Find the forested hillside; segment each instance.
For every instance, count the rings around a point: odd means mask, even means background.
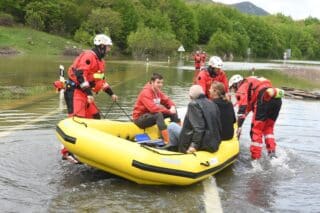
[[[9,26],[25,25],[38,30],[69,38],[89,46],[95,33],[105,33],[110,35],[115,45],[113,49],[124,54],[131,54],[136,57],[155,56],[164,56],[173,54],[181,44],[190,52],[200,48],[212,54],[222,55],[231,53],[237,58],[247,58],[247,49],[251,49],[251,57],[262,58],[281,58],[285,49],[291,49],[292,58],[299,59],[320,59],[320,23],[318,19],[311,17],[305,20],[295,21],[288,17],[281,14],[263,17],[244,14],[233,8],[220,4],[203,1],[199,3],[188,2],[180,0],[61,0],[1,0],[0,5],[0,25]]]
[[[245,2],[234,3],[236,4],[232,4],[230,5],[236,8],[241,12],[250,14],[255,15],[261,16],[270,15],[268,12],[263,9],[258,7],[252,3],[247,1],[243,1]]]

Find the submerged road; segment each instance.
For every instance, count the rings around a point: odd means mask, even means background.
[[[320,212],[319,195],[320,185],[317,180],[320,174],[319,146],[320,116],[317,112],[320,102],[299,100],[284,99],[275,134],[278,144],[277,148],[278,159],[274,162],[270,162],[264,153],[262,160],[262,170],[258,171],[253,169],[250,164],[249,139],[250,117],[244,124],[241,142],[241,152],[237,162],[214,176],[215,177],[194,185],[186,187],[148,186],[136,184],[83,165],[72,165],[60,159],[59,150],[59,144],[55,136],[55,124],[66,116],[58,95],[22,108],[16,110],[1,110],[0,115],[0,182],[0,201],[1,211],[8,212],[61,212],[96,211],[125,212],[258,212]],[[138,92],[147,80],[152,72],[160,72],[169,78],[165,81],[164,91],[182,108],[188,104],[187,93],[193,73],[188,71],[182,73],[175,67],[166,67],[163,63],[160,68],[151,64],[148,69],[144,66],[140,69],[120,66],[119,71],[110,72],[108,78],[116,80],[110,82],[120,99],[121,106],[130,113]],[[100,108],[110,105],[110,98],[101,93],[97,98]],[[112,109],[111,118],[125,117],[119,109]]]

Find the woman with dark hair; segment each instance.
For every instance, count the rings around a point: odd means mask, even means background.
[[[220,82],[213,82],[211,85],[209,90],[210,94],[210,98],[211,98],[213,102],[217,104],[220,111],[220,117],[222,128],[221,140],[228,140],[234,137],[234,124],[236,121],[235,113],[234,110],[233,105],[226,95],[225,86]]]

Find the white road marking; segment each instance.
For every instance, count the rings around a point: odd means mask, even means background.
[[[203,181],[204,192],[204,196],[205,212],[210,213],[222,213],[223,211],[221,204],[221,202],[218,191],[215,178],[213,177],[212,177]]]
[[[62,109],[57,109],[31,120],[23,124],[9,128],[7,131],[1,132],[0,133],[0,138],[4,137],[9,135],[15,131],[20,130],[22,130],[29,126],[31,124],[38,122],[43,121],[55,114],[59,113],[61,110]]]

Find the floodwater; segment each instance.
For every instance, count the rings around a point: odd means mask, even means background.
[[[66,116],[64,103],[58,93],[50,92],[30,101],[18,100],[19,104],[15,107],[9,103],[0,103],[0,212],[220,212],[320,212],[320,184],[319,180],[320,170],[319,150],[320,126],[319,102],[288,99],[283,99],[283,106],[276,127],[276,137],[278,144],[278,158],[270,162],[264,153],[262,160],[262,170],[253,169],[250,163],[249,142],[249,133],[250,117],[245,121],[241,143],[241,152],[236,163],[204,182],[182,187],[170,186],[153,186],[139,185],[84,165],[73,165],[61,160],[59,152],[59,143],[55,136],[55,124]],[[147,65],[143,62],[111,61],[108,65],[107,79],[120,99],[120,104],[127,114],[131,113],[133,104],[140,89],[149,78],[152,72],[161,72],[165,78],[164,91],[172,97],[182,112],[188,102],[187,93],[193,74],[192,70],[184,69],[184,65],[177,67],[176,63],[151,63]],[[58,76],[58,65],[63,64],[67,68],[73,59],[49,59],[37,60],[25,58],[0,58],[2,77],[0,81],[1,86],[19,85],[24,87],[51,84]],[[96,99],[103,115],[113,119],[127,120],[127,115],[115,105],[109,110],[112,100],[105,94],[99,94]]]

